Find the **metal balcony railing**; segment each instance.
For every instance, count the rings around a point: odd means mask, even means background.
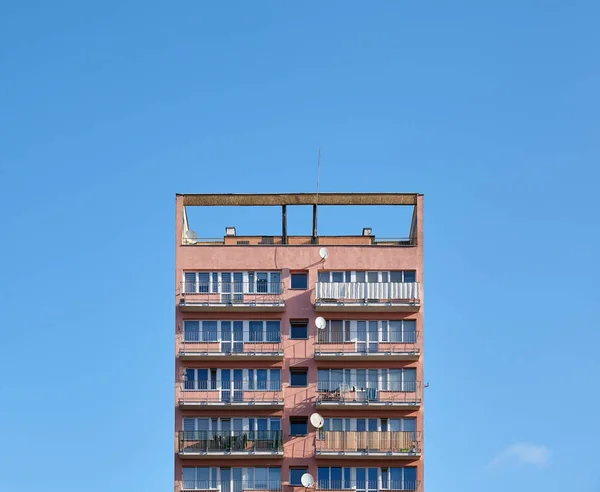
[[[180,431],[178,435],[179,444],[178,449],[179,453],[184,454],[221,453],[243,452],[254,453],[258,452],[271,453],[278,453],[283,451],[283,431],[260,431]]]
[[[224,354],[247,355],[276,354],[283,354],[283,348],[281,340],[281,333],[278,331],[257,332],[249,331],[232,331],[226,336],[223,332],[212,331],[186,330],[179,333],[179,354]]]
[[[185,303],[207,303],[230,304],[270,304],[283,302],[283,282],[266,282],[261,281],[247,282],[201,282],[185,281],[181,283],[181,294]]]
[[[415,431],[327,431],[319,430],[316,445],[317,452],[334,452],[363,453],[367,454],[372,453],[420,453],[420,433]]]
[[[347,302],[351,301],[360,302],[382,302],[405,301],[414,303],[418,303],[420,296],[420,284],[417,282],[384,282],[377,283],[359,282],[317,282],[315,290],[315,298],[317,302],[330,301],[340,301]]]
[[[376,383],[366,383],[363,381],[352,381],[348,383],[326,382],[318,382],[317,387],[317,403],[356,403],[405,404],[419,404],[422,397],[422,386],[421,382],[415,381]]]
[[[379,340],[380,334],[374,334],[372,340],[367,331],[347,331],[343,330],[334,332],[328,329],[318,331],[315,347],[315,352],[317,355],[326,354],[419,354],[419,348],[418,344],[419,338],[419,333],[415,331],[396,331],[390,332],[386,335],[387,340]]]
[[[187,380],[182,382],[182,390],[179,394],[179,399],[180,403],[189,404],[220,404],[253,403],[274,404],[283,402],[282,384],[280,380]]]
[[[421,490],[420,481],[416,480],[390,480],[380,479],[376,480],[318,480],[316,484],[316,490],[323,491],[345,491],[368,492],[413,492]]]
[[[242,481],[234,480],[226,481],[216,480],[199,480],[195,481],[189,480],[183,480],[178,488],[180,492],[196,491],[213,492],[230,492],[261,491],[278,492],[282,490],[282,484],[280,480],[264,480]]]

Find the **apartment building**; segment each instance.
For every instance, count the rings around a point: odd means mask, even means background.
[[[302,194],[176,195],[176,272],[175,491],[272,492],[301,490],[375,492],[423,491],[423,195],[403,193],[365,194],[343,193]],[[318,235],[318,213],[323,207],[344,205],[412,207],[412,219],[401,238],[383,239],[357,224],[357,235],[325,236]],[[240,206],[278,207],[281,211],[281,234],[276,236],[240,236],[229,226],[221,238],[205,239],[187,218],[190,207]],[[290,206],[312,206],[312,236],[293,236],[287,234],[287,211]]]

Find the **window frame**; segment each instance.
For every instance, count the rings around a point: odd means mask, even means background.
[[[308,387],[308,379],[309,381],[308,372],[308,368],[290,368],[289,371],[290,377],[289,382],[289,386],[292,387],[299,388],[304,387]],[[306,384],[299,385],[297,384],[292,384],[292,374],[304,374],[306,378]]]
[[[289,435],[296,437],[304,437],[308,435],[309,431],[308,421],[308,417],[296,416],[292,416],[294,417],[289,417],[290,431]],[[305,432],[301,433],[292,433],[292,425],[297,424],[305,425]]]
[[[308,467],[301,467],[293,466],[289,468],[289,485],[294,486],[302,486],[301,479],[300,481],[301,476],[308,472]],[[293,482],[292,477],[292,473],[293,469],[295,471],[301,471],[303,472],[298,480],[298,483]]]
[[[289,338],[292,340],[307,340],[309,337],[309,324],[308,320],[290,320],[290,327]],[[306,336],[301,337],[297,337],[293,336],[292,335],[295,324],[297,329],[302,324],[306,331]]]
[[[290,275],[290,289],[293,290],[307,290],[309,285],[309,275],[308,271],[299,271],[297,272],[291,272]],[[297,276],[304,276],[305,280],[305,286],[303,287],[294,287],[294,277]]]

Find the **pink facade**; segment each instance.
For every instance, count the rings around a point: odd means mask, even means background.
[[[238,237],[251,244],[239,244],[228,236],[220,243],[186,242],[186,195],[177,195],[176,224],[176,278],[175,491],[210,489],[199,481],[183,483],[183,467],[281,467],[281,488],[290,491],[303,488],[288,484],[290,468],[303,467],[317,480],[318,467],[343,467],[360,468],[387,467],[416,467],[417,485],[391,486],[380,480],[381,490],[423,490],[423,332],[424,291],[423,274],[423,195],[414,195],[415,207],[410,245],[376,244],[361,236],[319,238],[318,244],[311,244],[311,238],[274,239],[273,244],[261,244],[257,237]],[[353,272],[351,279],[362,278],[362,272],[385,272],[384,281],[401,272],[418,288],[418,302],[391,308],[387,302],[369,298],[346,312],[343,300],[333,299],[331,309],[325,305],[315,306],[315,286],[319,280],[319,272]],[[280,417],[283,447],[269,442],[262,448],[255,446],[253,434],[226,436],[223,452],[218,450],[186,454],[182,449],[204,449],[207,438],[199,432],[184,433],[184,418],[217,419],[237,419],[241,422],[265,417]],[[317,412],[325,419],[344,419],[345,432],[330,429],[318,431],[309,422],[307,436],[290,436],[290,417],[308,417]],[[340,333],[324,342],[315,324],[316,317],[342,322]],[[282,289],[269,287],[260,301],[255,272],[276,272],[268,279],[277,279]],[[308,321],[308,339],[292,339],[290,334],[291,321]],[[307,386],[290,386],[290,369],[307,369]],[[416,430],[389,430],[389,420],[416,419]],[[235,279],[224,288],[221,272],[236,273],[246,287],[239,287],[240,294],[235,299]],[[307,289],[292,289],[291,273],[307,273]],[[326,369],[344,376],[344,382],[318,382],[318,376]],[[357,419],[377,420],[378,431],[357,429]],[[354,326],[363,327],[362,320],[374,328],[369,336],[354,331]],[[417,328],[408,335],[390,331],[396,325]],[[269,321],[280,321],[280,336],[269,332]],[[256,325],[250,321],[262,321],[261,340],[256,340]],[[363,374],[372,375],[371,387],[362,382]],[[228,335],[235,321],[240,328],[235,336]],[[323,261],[319,252],[325,246],[329,252]],[[266,382],[256,378],[259,371],[266,375]]]

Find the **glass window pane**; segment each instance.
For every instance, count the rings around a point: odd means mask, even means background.
[[[318,391],[324,391],[330,389],[328,388],[329,378],[329,371],[326,369],[319,369],[318,372]]]
[[[416,282],[416,271],[404,271],[404,275],[403,273],[404,278],[404,282]]]
[[[196,476],[196,469],[194,468],[188,468],[184,467],[183,470],[183,479],[184,485],[183,483],[184,488],[188,489],[192,489],[196,488],[195,482]]]
[[[344,282],[344,272],[332,272],[332,282]]]
[[[255,475],[255,489],[265,490],[267,489],[268,473],[268,469],[265,467],[256,467],[254,471]]]
[[[213,342],[217,341],[218,337],[217,325],[217,321],[202,321],[202,337],[203,341]]]
[[[404,470],[404,485],[405,489],[410,490],[416,490],[417,472],[417,467],[405,467]]]
[[[365,281],[365,272],[363,271],[357,271],[356,273],[355,271],[356,282],[359,283],[364,283]]]
[[[269,470],[269,479],[268,490],[279,490],[281,485],[281,467],[270,467]]]
[[[377,283],[378,281],[378,272],[368,272],[367,275],[367,282],[372,283]]]
[[[265,369],[258,369],[256,370],[257,380],[256,389],[259,390],[263,390],[261,391],[267,390],[267,370]]]
[[[270,287],[269,292],[279,294],[277,293],[281,293],[281,274],[278,272],[271,272],[270,281]]]
[[[382,272],[381,279],[382,277],[382,282],[387,283],[389,281],[388,278],[388,272]]]
[[[249,321],[249,340],[252,342],[256,342],[263,341],[263,329],[264,321]]]
[[[332,320],[329,322],[330,330],[330,342],[337,343],[341,343],[343,340],[343,320]]]
[[[324,489],[329,489],[331,488],[329,482],[330,471],[328,467],[319,467],[318,470],[318,484],[319,488]]]
[[[290,339],[308,339],[308,323],[302,322],[292,322],[290,329]]]
[[[390,490],[403,490],[402,477],[402,468],[393,467],[389,469],[390,477]]]
[[[308,373],[306,369],[299,370],[290,370],[290,386],[299,386],[304,387],[308,385]]]
[[[209,291],[209,286],[210,276],[208,272],[199,272],[199,292],[206,293],[210,292]]]
[[[196,467],[197,476],[198,488],[209,488],[210,486],[210,471],[208,467],[198,467],[197,469]]]
[[[402,281],[402,271],[391,271],[390,274],[390,282],[401,283]]]
[[[301,482],[301,478],[304,473],[307,473],[308,469],[309,468],[291,468],[290,471],[290,477],[289,479],[290,485],[302,485]]]
[[[260,293],[267,293],[268,291],[268,274],[265,272],[259,272],[255,275],[257,275],[257,287],[256,291]]]
[[[398,343],[402,342],[402,321],[397,321],[389,321],[388,326],[389,324],[390,340],[392,342]]]
[[[403,320],[402,332],[403,330],[402,341],[405,343],[416,343],[416,320]]]
[[[189,342],[196,342],[200,341],[199,333],[200,333],[200,321],[184,321],[184,341]]]
[[[330,472],[331,481],[333,486],[333,488],[341,488],[342,478],[342,468],[340,467],[331,467]]]
[[[324,271],[319,271],[318,274],[318,282],[325,283],[329,283],[330,281],[330,272]]]
[[[291,276],[291,288],[294,289],[307,289],[308,287],[308,274],[304,273],[292,273]]]
[[[290,435],[300,436],[307,435],[308,431],[308,422],[307,418],[290,418]]]
[[[185,272],[184,275],[184,292],[187,293],[194,293],[197,291],[196,278],[196,272]]]
[[[267,342],[279,342],[281,339],[281,330],[280,321],[267,321]]]
[[[414,432],[417,430],[416,427],[416,418],[405,418],[403,419],[402,420],[402,428],[401,430],[409,432]]]
[[[273,391],[281,391],[281,370],[279,369],[271,369],[270,372],[270,389]]]

